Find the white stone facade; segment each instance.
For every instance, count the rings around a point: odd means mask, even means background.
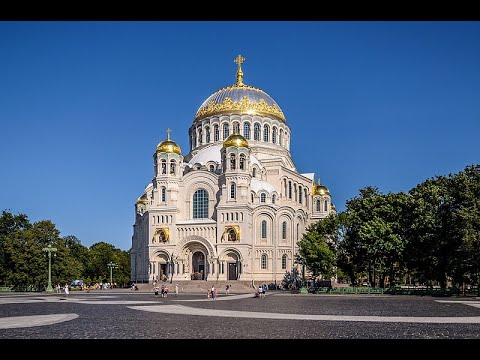
[[[191,152],[183,158],[179,148],[170,138],[160,143],[154,155],[154,177],[135,204],[135,221],[132,238],[131,259],[131,280],[137,282],[151,282],[167,278],[176,282],[195,279],[222,281],[233,280],[280,283],[286,272],[295,267],[294,256],[297,250],[296,244],[305,232],[307,226],[335,211],[328,189],[319,183],[315,185],[313,173],[299,174],[290,156],[290,128],[282,119],[267,112],[254,113],[236,106],[230,112],[223,107],[221,114],[213,112],[196,119],[189,130]],[[247,87],[240,82],[235,89],[240,91]],[[246,93],[246,97],[252,102],[259,100]]]

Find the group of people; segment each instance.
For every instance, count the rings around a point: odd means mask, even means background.
[[[218,290],[212,285],[211,289],[207,290],[207,298],[212,298],[213,300],[217,299],[218,295]],[[229,284],[227,284],[225,288],[225,295],[229,295],[230,289],[231,289],[231,285]]]
[[[154,290],[155,296],[159,296],[158,295],[160,291],[160,295],[162,298],[168,296],[169,290],[167,286],[163,284],[159,287],[157,282],[155,280],[154,285]],[[179,289],[178,284],[175,285],[174,294],[176,296],[178,296]]]
[[[68,297],[69,293],[69,285],[67,284],[66,283],[63,287],[59,284],[57,284],[56,287],[56,293],[61,293],[62,291],[63,290],[66,296],[67,295]]]
[[[215,301],[218,296],[218,292],[216,288],[212,285],[211,289],[207,290],[207,298],[211,298]]]
[[[267,285],[265,284],[261,284],[263,285],[259,285],[258,290],[256,296],[259,298],[265,298],[266,293],[267,289]]]

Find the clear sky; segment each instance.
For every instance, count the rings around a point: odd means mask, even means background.
[[[134,204],[153,177],[153,154],[158,143],[166,138],[166,128],[172,128],[171,136],[180,146],[185,156],[189,151],[188,130],[200,105],[212,93],[235,82],[235,56],[240,53],[247,59],[243,66],[244,82],[267,92],[281,106],[292,132],[291,153],[299,172],[314,172],[330,190],[338,210],[364,186],[376,186],[383,192],[407,191],[429,177],[457,172],[480,161],[480,22],[400,21],[321,21],[317,22],[237,21],[147,22],[93,21],[39,22],[0,22],[0,209],[28,215],[31,221],[52,220],[63,235],[76,235],[86,247],[103,240],[125,250],[130,249],[134,218]]]

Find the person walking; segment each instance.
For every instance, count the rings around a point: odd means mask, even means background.
[[[178,296],[179,288],[177,283],[175,286],[175,296]]]
[[[225,293],[227,295],[229,295],[230,287],[229,283],[228,285],[227,283]]]
[[[211,296],[214,301],[216,298],[216,290],[214,286],[212,284],[211,292]]]
[[[69,294],[69,288],[68,284],[65,284],[64,289],[65,294],[68,298]]]

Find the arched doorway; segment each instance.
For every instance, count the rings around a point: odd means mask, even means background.
[[[202,251],[197,251],[192,254],[192,269],[194,273],[194,280],[204,280],[205,278],[205,273],[206,269],[205,262],[205,255]]]
[[[237,255],[233,252],[229,252],[226,256],[227,268],[227,279],[230,280],[236,280],[238,279],[239,269],[239,260]]]

